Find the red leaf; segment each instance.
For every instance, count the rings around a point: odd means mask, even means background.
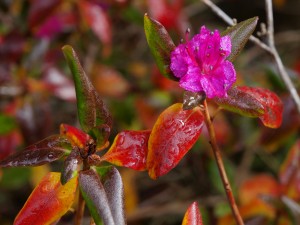
[[[168,108],[160,115],[155,124],[149,138],[147,161],[147,167],[151,178],[155,179],[167,173],[179,163],[182,158],[191,148],[195,143],[200,135],[204,119],[199,107],[189,110],[182,110],[182,104],[178,103]]]
[[[201,215],[199,210],[197,202],[193,202],[189,207],[185,214],[182,224],[183,225],[203,225]]]
[[[30,6],[28,18],[29,18],[29,24],[30,28],[32,28],[43,21],[46,18],[60,5],[61,0],[44,1],[36,0],[32,0]]]
[[[74,84],[69,78],[59,70],[56,68],[52,67],[48,69],[47,69],[43,78],[43,80],[46,84],[51,92],[52,93],[56,96],[64,100],[71,101],[76,101],[76,95],[75,91]]]
[[[21,134],[17,131],[13,131],[8,134],[2,135],[0,137],[0,160],[4,159],[6,157],[12,153],[14,153],[17,147],[18,146],[22,144],[22,138]]]
[[[52,38],[56,35],[62,32],[69,31],[70,29],[75,27],[77,20],[76,22],[77,19],[74,13],[70,12],[62,12],[64,13],[55,14],[46,19],[38,28],[35,33],[36,36],[40,38]]]
[[[58,219],[68,211],[74,201],[75,193],[77,186],[77,177],[72,179],[66,185],[61,185],[60,180],[60,173],[52,172],[45,176],[39,184],[34,190],[21,210],[14,221],[14,225],[43,225],[52,223]]]
[[[155,19],[161,23],[168,29],[174,28],[183,33],[181,27],[181,23],[187,23],[185,18],[183,15],[183,0],[175,0],[171,1],[167,0],[159,0],[161,1],[153,0],[148,0],[149,14]],[[187,27],[183,28],[186,29]]]
[[[107,161],[115,165],[122,166],[130,168],[137,170],[146,170],[146,159],[148,148],[148,141],[151,131],[149,130],[145,131],[125,131],[121,132],[116,136],[114,141],[111,147],[108,151],[102,158],[102,160]]]
[[[81,10],[82,16],[83,18],[97,36],[102,42],[105,46],[110,46],[112,37],[111,30],[111,26],[109,18],[105,11],[97,4],[93,3],[95,2],[85,0],[81,0],[78,4],[79,4],[79,9]]]
[[[258,100],[264,107],[264,113],[263,115],[259,117],[265,126],[272,128],[277,128],[281,125],[282,121],[283,105],[281,99],[274,93],[267,89],[260,88],[256,87],[249,87],[243,86],[245,87],[239,87],[239,89],[246,92],[250,94]]]
[[[60,129],[60,131],[61,135],[65,135],[69,141],[70,141],[73,146],[76,146],[80,148],[84,148],[86,144],[91,138],[89,135],[80,130],[75,127],[65,124],[61,124]]]
[[[280,196],[281,192],[280,187],[276,180],[271,176],[267,174],[259,174],[247,180],[240,186],[239,193],[239,198],[241,205],[245,205],[256,199],[260,199],[264,196],[268,196],[273,197],[275,198]]]

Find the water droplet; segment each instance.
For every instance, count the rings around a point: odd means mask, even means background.
[[[122,145],[123,144],[125,140],[124,135],[120,135],[118,140],[118,144]]]
[[[49,153],[48,156],[49,159],[53,159],[54,158],[54,154],[53,153]]]
[[[180,120],[178,120],[179,122],[179,126],[180,128],[184,127],[185,124],[184,121]]]
[[[180,43],[183,43],[184,41],[183,37],[181,40],[180,38]]]
[[[50,191],[51,189],[51,185],[47,184],[43,184],[45,185],[42,185],[41,190],[43,193],[46,193]]]
[[[219,51],[223,51],[223,48],[221,47],[220,46]]]

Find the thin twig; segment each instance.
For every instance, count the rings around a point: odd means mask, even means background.
[[[75,223],[73,224],[77,225],[81,225],[82,224],[82,220],[84,213],[85,206],[85,202],[81,193],[80,191],[79,193],[78,202],[77,211],[76,209]]]
[[[272,0],[265,0],[266,7],[267,23],[267,31],[268,43],[271,48],[275,48],[274,35],[274,26],[273,13],[272,4]]]
[[[212,124],[210,114],[209,115],[206,99],[204,102],[204,113],[205,121],[209,134],[210,140],[210,144],[212,148],[218,168],[221,178],[231,209],[237,224],[240,225],[244,225],[243,219],[242,218],[240,214],[234,198],[230,183],[229,182],[225,169],[221,154],[221,152],[217,144],[215,134],[214,128]]]
[[[264,43],[260,40],[252,35],[250,36],[249,40],[253,42],[273,56],[278,68],[279,74],[281,77],[286,86],[290,93],[295,103],[299,113],[300,113],[300,99],[299,95],[286,70],[279,55],[275,46],[274,39],[273,13],[272,6],[272,0],[265,0],[266,2],[266,6],[268,22],[268,26],[267,30],[269,46]],[[202,0],[205,4],[211,8],[211,10],[228,24],[231,26],[234,25],[234,20],[231,18],[221,9],[210,0]]]

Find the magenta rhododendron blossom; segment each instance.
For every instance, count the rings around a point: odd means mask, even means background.
[[[225,59],[231,54],[231,41],[229,36],[221,37],[219,31],[211,32],[205,26],[201,26],[200,34],[195,35],[192,39],[176,47],[171,54],[171,63],[170,68],[176,77],[180,78],[179,84],[183,89],[194,92],[199,92],[204,91],[208,98],[221,97],[227,97],[227,91],[236,80],[236,73],[233,64]]]

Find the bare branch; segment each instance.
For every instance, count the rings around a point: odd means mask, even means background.
[[[251,35],[249,39],[260,47],[264,50],[271,54],[273,56],[278,68],[279,74],[290,93],[295,103],[299,113],[300,113],[300,98],[298,93],[287,72],[277,51],[275,47],[274,36],[273,14],[272,5],[272,0],[265,0],[266,4],[267,17],[268,23],[267,32],[269,45],[267,45],[257,38],[255,36]],[[207,6],[211,8],[211,10],[228,24],[232,26],[234,24],[234,20],[231,18],[221,9],[210,0],[202,0]]]

